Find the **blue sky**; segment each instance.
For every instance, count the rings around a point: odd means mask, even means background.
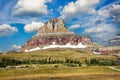
[[[0,0],[0,17],[1,15],[0,22],[0,51],[5,52],[11,50],[17,50],[29,39],[30,39],[45,22],[50,20],[52,18],[63,18],[65,21],[67,28],[77,34],[88,36],[92,36],[91,37],[93,41],[102,45],[110,45],[110,39],[114,38],[115,37],[120,37],[120,0]]]

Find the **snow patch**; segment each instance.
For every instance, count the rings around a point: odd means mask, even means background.
[[[38,50],[42,50],[41,49],[40,47],[37,47],[29,50],[25,49],[25,52],[29,52]]]
[[[54,42],[52,42],[52,44],[57,44]]]
[[[94,54],[100,54],[102,53],[98,52],[93,51]]]
[[[87,46],[86,45],[82,45],[80,42],[78,45],[72,45],[69,43],[65,44],[67,45],[51,45],[43,47],[42,49],[43,49],[56,48],[86,48]]]
[[[54,41],[52,44],[52,45],[45,46],[42,48],[38,47],[28,50],[26,48],[25,52],[29,52],[39,50],[44,49],[57,48],[86,48],[88,46],[86,45],[82,45],[84,44],[80,43],[77,45],[72,45],[69,43],[68,43],[65,45],[56,45]]]

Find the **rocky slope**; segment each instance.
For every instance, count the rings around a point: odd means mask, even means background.
[[[52,45],[52,44],[55,45],[55,44],[58,45],[65,45],[69,43],[69,44],[74,45],[78,45],[80,43],[87,44],[91,44],[92,41],[90,37],[88,36],[83,36],[77,35],[73,32],[70,32],[65,25],[65,23],[62,19],[58,18],[54,18],[50,20],[51,21],[46,22],[44,26],[40,28],[38,32],[29,40],[21,47],[21,51],[25,51],[26,49],[29,50],[37,47],[42,48],[45,46]]]

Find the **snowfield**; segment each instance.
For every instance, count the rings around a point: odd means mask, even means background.
[[[65,45],[56,45],[54,41],[52,45],[45,46],[42,48],[38,47],[31,49],[27,50],[26,48],[25,51],[25,52],[29,52],[39,50],[44,49],[57,48],[75,48],[73,49],[78,48],[86,48],[88,46],[86,45],[82,45],[84,44],[80,43],[77,45],[72,45],[69,43],[68,43]]]
[[[37,47],[29,50],[25,49],[25,52],[29,52],[39,50],[41,50],[41,48]]]

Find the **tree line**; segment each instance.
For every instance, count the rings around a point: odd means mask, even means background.
[[[109,60],[101,59],[91,58],[93,59],[85,59],[84,63],[83,61],[82,63],[81,61],[77,59],[65,58],[64,62],[63,60],[61,60],[53,59],[51,56],[47,58],[37,59],[38,60],[34,59],[27,59],[21,60],[13,58],[2,57],[0,61],[0,67],[13,66],[19,65],[22,64],[63,64],[67,66],[72,67],[81,66],[83,64],[87,66],[98,66],[96,65],[101,66],[119,66],[120,65],[120,61]]]

